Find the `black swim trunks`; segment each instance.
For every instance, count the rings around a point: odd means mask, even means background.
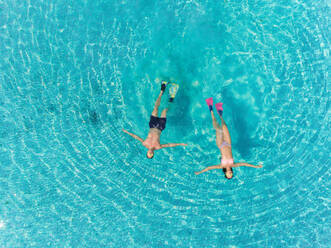
[[[156,128],[160,130],[161,131],[163,131],[165,129],[166,125],[166,118],[162,117],[161,118],[153,116],[154,115],[151,115],[149,125],[150,128]]]

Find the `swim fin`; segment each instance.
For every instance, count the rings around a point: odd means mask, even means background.
[[[212,111],[213,109],[213,98],[211,97],[209,98],[208,98],[205,100],[208,106],[209,106],[209,110]]]
[[[164,92],[168,83],[169,82],[163,81],[162,82],[161,87],[161,91],[163,91]]]
[[[217,112],[218,112],[220,116],[222,116],[223,110],[223,106],[222,108],[223,103],[221,102],[217,103],[216,102],[215,106],[217,110]]]
[[[174,99],[179,88],[179,85],[174,83],[171,83],[171,87],[169,89],[170,99],[169,97],[169,102],[173,102]]]

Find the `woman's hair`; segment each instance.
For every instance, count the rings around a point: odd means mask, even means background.
[[[225,175],[225,178],[230,179],[232,178],[228,178],[226,175],[226,168],[223,168],[223,171]],[[233,175],[233,171],[231,167],[230,168],[230,169]],[[233,177],[233,176],[232,175],[232,177]]]

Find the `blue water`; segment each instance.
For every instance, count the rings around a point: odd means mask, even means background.
[[[303,0],[291,1],[254,0],[164,1],[59,0],[55,1],[37,0],[32,1],[0,0],[0,247],[283,247],[331,247],[330,180],[330,27],[330,1]],[[163,143],[184,142],[190,145],[157,151],[153,160],[146,159],[146,149],[120,130],[124,128],[142,137],[147,136],[149,116],[163,79],[180,83],[178,95],[168,114],[167,127],[160,138]],[[234,168],[234,179],[226,180],[221,170],[212,171],[196,176],[193,172],[219,162],[219,153],[215,143],[215,135],[204,98],[211,97],[224,102],[224,117],[232,136],[234,161],[264,165],[262,169]]]

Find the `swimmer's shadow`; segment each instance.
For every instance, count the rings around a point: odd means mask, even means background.
[[[169,127],[168,131],[171,132],[171,136],[173,135],[177,137],[181,137],[184,136],[189,135],[190,131],[193,127],[192,123],[192,119],[190,115],[190,98],[185,94],[185,90],[181,89],[178,92],[173,104],[170,108],[168,113],[167,120],[167,127]]]
[[[257,138],[252,138],[249,130],[252,130],[247,123],[247,119],[242,115],[236,114],[237,113],[243,113],[246,111],[245,110],[241,108],[236,106],[237,107],[233,107],[233,125],[235,129],[237,132],[237,138],[233,146],[236,148],[243,158],[248,157],[250,157],[251,153],[251,149],[254,147],[258,147],[262,146],[262,145],[259,140],[255,139]],[[231,130],[230,133],[231,135]]]

